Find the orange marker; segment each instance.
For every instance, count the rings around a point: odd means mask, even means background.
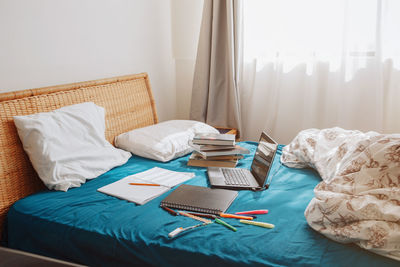
[[[161,186],[159,184],[155,184],[145,183],[130,183],[128,184],[133,185],[148,186]]]
[[[247,216],[243,216],[231,214],[224,213],[220,213],[219,216],[225,218],[233,218],[238,219],[249,220],[253,220],[253,217]]]

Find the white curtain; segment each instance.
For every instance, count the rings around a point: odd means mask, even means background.
[[[261,131],[265,130],[281,143],[289,143],[300,130],[310,128],[324,128],[337,126],[347,129],[357,129],[363,131],[400,132],[400,107],[399,103],[400,97],[400,0],[304,0],[300,1],[288,0],[246,0],[244,4],[244,48],[243,66],[240,80],[241,98],[242,135],[244,139],[257,140]]]

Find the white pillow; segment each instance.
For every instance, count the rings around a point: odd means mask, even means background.
[[[91,102],[68,106],[46,113],[40,113],[24,116],[15,116],[14,121],[24,148],[30,159],[34,168],[46,186],[50,189],[65,191],[72,187],[78,187],[88,179],[94,178],[106,172],[112,168],[124,164],[131,157],[130,153],[113,147],[105,138],[105,113],[104,108],[98,106]]]
[[[193,138],[196,133],[220,133],[215,128],[204,123],[196,121],[186,120],[170,120],[150,126],[137,129],[124,133],[116,137],[115,142],[116,146],[140,156],[164,162],[169,161],[173,159],[188,154],[194,150],[187,143]]]

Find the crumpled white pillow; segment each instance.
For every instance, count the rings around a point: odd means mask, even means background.
[[[105,138],[105,113],[104,108],[98,106],[91,102],[88,102],[79,104],[68,106],[46,113],[40,113],[24,116],[15,116],[14,121],[24,149],[28,155],[34,168],[45,185],[50,189],[65,191],[72,187],[78,187],[88,179],[94,178],[106,172],[112,168],[124,164],[131,157],[130,153],[113,147]]]
[[[189,141],[193,139],[194,135],[198,133],[219,133],[218,130],[211,126],[201,122],[189,120],[170,120],[153,125],[133,130],[119,135],[115,140],[115,145],[118,147],[131,152],[142,157],[148,158],[163,162],[166,162],[185,155],[193,151],[193,150],[188,144]]]

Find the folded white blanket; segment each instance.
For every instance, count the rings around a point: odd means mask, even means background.
[[[314,190],[315,196],[311,201],[305,211],[305,216],[309,225],[315,230],[334,240],[344,243],[349,243],[353,242],[361,247],[381,255],[400,260],[400,134],[379,134],[375,132],[364,133],[357,131],[350,131],[339,128],[333,128],[324,130],[312,129],[301,131],[290,144],[284,147],[281,162],[287,166],[297,168],[312,167],[318,171],[323,180]]]

